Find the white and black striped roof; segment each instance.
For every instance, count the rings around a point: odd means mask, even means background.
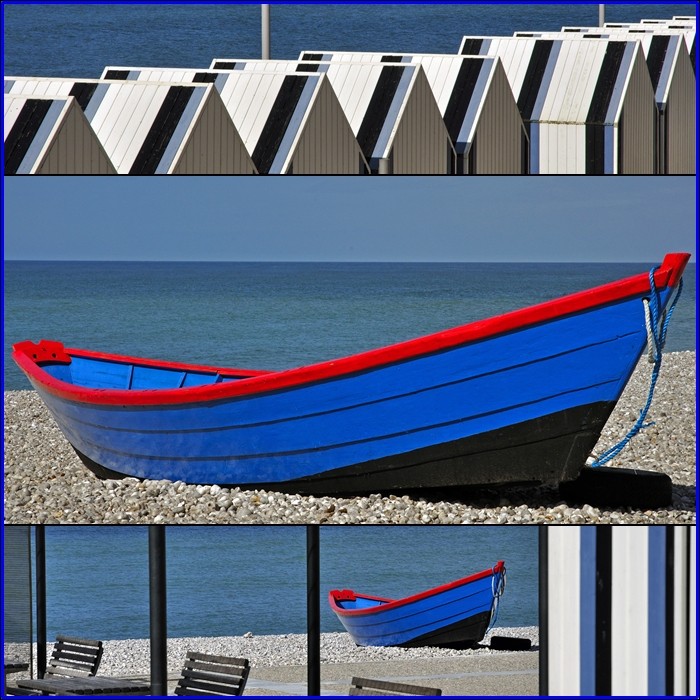
[[[421,64],[453,144],[459,153],[473,139],[474,133],[483,104],[496,71],[501,70],[498,57],[477,57],[446,54],[425,54],[309,51],[300,53],[299,61],[311,61],[310,57],[321,55],[324,61],[339,62],[353,62]]]
[[[218,91],[260,174],[277,174],[286,172],[293,155],[293,146],[309,115],[322,85],[323,75],[296,74],[293,69],[285,71],[248,71],[223,69],[144,68],[123,67],[107,67],[103,73],[103,78],[143,81],[180,81],[190,83],[212,83]]]
[[[657,103],[662,105],[667,101],[675,64],[679,60],[689,60],[685,42],[680,34],[664,31],[660,29],[647,29],[605,28],[601,29],[573,27],[564,27],[561,32],[518,32],[513,36],[524,37],[533,37],[547,39],[556,39],[574,34],[583,38],[593,39],[597,38],[612,40],[631,40],[639,42],[644,54]]]
[[[696,39],[696,25],[694,21],[681,20],[679,21],[674,18],[673,20],[643,20],[638,23],[605,23],[603,29],[619,29],[652,31],[680,33],[684,37],[693,68],[694,73],[695,71]]]
[[[403,115],[405,107],[421,69],[418,64],[379,64],[370,62],[342,63],[328,62],[323,55],[311,53],[306,59],[299,61],[272,61],[225,59],[214,59],[211,67],[241,72],[265,70],[323,74],[327,76],[340,103],[366,160],[371,164],[387,157],[391,150],[397,124]]]
[[[176,161],[176,157],[195,125],[198,115],[206,101],[217,94],[211,86],[202,85],[143,83],[127,83],[120,81],[44,78],[9,77],[5,79],[5,92],[9,94],[20,93],[36,95],[52,95],[71,96],[75,98],[118,172],[128,174],[156,174],[169,172]]]
[[[528,37],[483,37],[463,37],[460,53],[464,55],[497,55],[501,60],[524,121],[529,122],[537,121],[576,124],[615,124],[620,118],[629,74],[641,49],[636,41],[586,40],[579,37],[555,39]]]

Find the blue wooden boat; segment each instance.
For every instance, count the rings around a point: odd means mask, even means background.
[[[356,593],[351,590],[332,590],[329,594],[329,605],[356,644],[362,646],[443,646],[455,648],[467,648],[476,644],[482,639],[495,618],[500,596],[504,593],[506,572],[504,562],[500,561],[492,568],[435,588],[398,600]]]
[[[656,295],[661,311],[667,307],[690,255],[674,252],[651,274],[641,274],[533,306],[386,347],[307,366],[273,372],[190,365],[67,348],[57,341],[21,342],[14,346],[13,357],[45,402],[63,433],[87,466],[103,477],[126,476],[319,494],[354,494],[389,490],[528,482],[560,483],[577,478],[647,343],[643,299]]]

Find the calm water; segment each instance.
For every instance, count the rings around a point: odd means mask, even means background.
[[[423,263],[265,263],[5,262],[5,389],[29,388],[29,383],[11,360],[11,344],[26,339],[56,338],[68,346],[146,357],[233,367],[282,369],[353,353],[476,320],[648,270],[652,263],[607,264]],[[695,349],[695,264],[685,274],[685,289],[673,317],[667,340],[667,351]]]
[[[294,526],[242,526],[220,527],[190,526],[166,528],[168,636],[215,636],[302,633],[306,632],[306,528]],[[498,626],[537,625],[537,527],[394,527],[390,526],[324,527],[320,530],[322,632],[344,631],[327,604],[327,592],[334,588],[350,588],[367,593],[400,598],[490,567],[499,559],[506,560],[507,588],[499,610]],[[48,640],[61,633],[104,639],[144,638],[149,636],[147,528],[138,526],[53,526],[46,529]]]
[[[213,58],[254,58],[260,56],[260,5],[69,5],[4,5],[5,75],[54,75],[76,77],[99,77],[105,65],[208,67]],[[520,30],[557,30],[566,25],[598,25],[598,4],[470,5],[460,4],[382,5],[323,5],[273,5],[271,9],[271,57],[296,59],[302,50],[341,50],[457,53],[463,35],[495,34],[508,35]],[[669,18],[675,15],[695,15],[694,4],[671,5],[606,5],[606,21],[638,21],[643,18]]]

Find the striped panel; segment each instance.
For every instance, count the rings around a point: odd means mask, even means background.
[[[608,44],[586,119],[586,174],[605,174],[605,146],[606,136],[605,123],[625,51],[626,46],[625,42],[612,41]]]
[[[176,160],[176,156],[185,142],[187,135],[192,124],[195,120],[195,115],[204,103],[207,95],[207,88],[201,87],[191,89],[190,96],[171,136],[168,140],[167,144],[162,156],[155,169],[155,174],[165,174],[169,173]]]
[[[479,55],[483,44],[483,39],[466,37],[463,40],[462,45],[460,50],[460,54],[465,55]]]
[[[357,140],[363,153],[368,161],[373,156],[380,134],[385,123],[394,98],[397,92],[401,79],[404,74],[404,69],[400,67],[388,66],[382,70],[374,90],[357,135]]]
[[[295,112],[307,82],[307,76],[288,75],[284,79],[253,152],[252,158],[260,174],[268,174],[272,166],[283,138]]]
[[[456,145],[465,120],[466,114],[472,99],[477,81],[484,63],[484,59],[464,59],[457,75],[447,107],[443,116],[452,143]]]
[[[155,174],[159,164],[184,113],[190,98],[194,91],[194,87],[184,86],[174,86],[169,88],[166,96],[130,169],[129,174],[136,175]]]
[[[103,78],[109,80],[125,80],[129,78],[129,70],[110,69],[104,73]]]
[[[69,93],[69,95],[75,97],[81,109],[85,111],[97,87],[97,83],[81,83],[79,82],[74,84]]]
[[[529,121],[532,117],[532,115],[547,67],[550,55],[554,42],[550,40],[537,40],[533,49],[524,80],[518,96],[517,104],[524,121]]]
[[[21,109],[5,140],[5,175],[17,174],[39,131],[52,105],[51,100],[27,99]]]
[[[579,526],[563,528],[549,528],[542,539],[541,562],[546,580],[541,598],[541,610],[544,633],[541,638],[541,695],[695,695],[695,529],[687,526]]]

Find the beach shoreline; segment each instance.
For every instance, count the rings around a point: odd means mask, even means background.
[[[695,351],[666,353],[647,420],[654,424],[640,432],[608,466],[661,472],[672,478],[673,505],[668,508],[641,510],[564,503],[555,487],[510,487],[416,494],[376,494],[358,497],[315,497],[256,490],[134,479],[100,480],[83,465],[57,427],[35,391],[6,391],[4,395],[5,417],[5,523],[59,524],[78,523],[129,524],[466,524],[598,523],[695,524]],[[643,356],[605,428],[594,452],[599,454],[622,438],[636,421],[646,401],[649,385],[650,367]]]

